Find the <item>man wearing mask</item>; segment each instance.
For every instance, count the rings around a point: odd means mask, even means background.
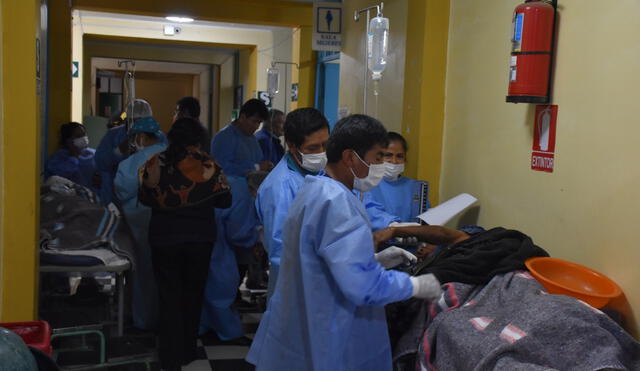
[[[276,164],[280,161],[284,154],[284,149],[280,142],[280,138],[283,134],[283,127],[285,119],[284,113],[282,111],[275,109],[271,109],[269,112],[269,119],[264,121],[262,129],[258,131],[255,135],[259,143],[263,153],[262,161],[270,161],[274,164]]]
[[[96,179],[96,169],[94,159],[95,150],[89,147],[89,140],[83,125],[76,122],[70,122],[61,126],[60,131],[60,149],[53,153],[47,161],[45,169],[45,177],[54,176],[58,176],[63,177],[83,186],[90,188],[94,191],[97,191],[98,183]]]
[[[138,202],[139,178],[139,170],[152,156],[165,150],[167,146],[160,139],[165,136],[160,130],[160,124],[151,117],[145,117],[134,122],[128,133],[133,136],[133,142],[136,152],[120,163],[114,181],[114,187],[115,195],[119,202],[136,242],[136,269],[133,273],[132,286],[133,291],[132,300],[132,313],[134,326],[141,329],[153,330],[157,325],[158,316],[157,309],[158,305],[157,290],[151,262],[151,254],[148,239],[149,222],[151,217],[151,209]]]
[[[282,235],[284,224],[290,205],[304,181],[305,175],[317,175],[323,170],[327,162],[326,153],[326,144],[329,137],[329,126],[328,122],[321,112],[313,108],[301,108],[288,113],[284,125],[284,134],[288,149],[283,158],[271,172],[259,188],[255,203],[258,217],[264,229],[264,238],[265,248],[269,256],[270,266],[268,293],[269,298],[273,293],[278,274],[282,249]]]
[[[353,189],[365,192],[379,181],[378,172],[384,172],[383,152],[387,139],[387,132],[379,121],[364,115],[351,115],[338,122],[327,144],[327,160],[326,175],[307,176],[289,210],[283,235],[284,246],[277,288],[272,296],[246,360],[257,366],[255,370],[391,370],[391,353],[383,305],[413,297],[434,301],[441,293],[439,282],[433,275],[411,277],[405,273],[388,269],[403,262],[415,260],[415,256],[399,248],[390,248],[375,255],[370,222],[364,207],[353,193]]]

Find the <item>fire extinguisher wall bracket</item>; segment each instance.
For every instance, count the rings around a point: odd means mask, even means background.
[[[556,12],[557,6],[557,0],[550,2],[539,0],[528,0],[517,6],[513,15],[513,26],[511,59],[509,75],[509,87],[506,102],[517,103],[535,103],[540,104],[549,103],[551,94],[551,73],[553,56]]]

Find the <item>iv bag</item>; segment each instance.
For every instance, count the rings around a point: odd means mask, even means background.
[[[381,74],[384,70],[387,62],[388,42],[389,22],[388,18],[378,16],[371,19],[369,26],[367,48],[367,53],[368,67],[372,74],[372,79],[377,80],[381,79]]]
[[[274,67],[270,67],[272,68],[268,68],[267,73],[268,77],[267,86],[267,91],[269,95],[273,97],[273,96],[279,92],[278,88],[279,86],[279,70]]]

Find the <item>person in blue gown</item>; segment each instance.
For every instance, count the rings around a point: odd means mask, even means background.
[[[244,346],[249,343],[248,339],[244,338],[244,332],[239,314],[232,306],[236,298],[237,289],[240,283],[240,276],[236,259],[235,249],[243,249],[252,250],[258,242],[258,221],[255,213],[253,196],[250,195],[247,178],[230,175],[226,177],[231,188],[232,198],[231,208],[215,210],[215,217],[217,234],[211,258],[208,278],[205,291],[204,303],[200,323],[200,334],[211,330],[215,332],[219,339],[231,343],[245,340]]]
[[[113,201],[113,183],[118,166],[118,164],[129,156],[130,148],[129,128],[126,123],[112,128],[108,131],[101,140],[96,150],[95,158],[96,166],[99,172],[101,179],[101,188],[100,197],[103,204],[107,204]],[[133,102],[133,106],[127,111],[131,116],[131,120],[135,121],[141,118],[152,116],[152,112],[151,107],[148,102],[143,99],[137,99]],[[166,139],[163,134],[162,142],[166,143]]]
[[[95,150],[89,147],[89,140],[83,125],[76,122],[69,122],[61,126],[60,131],[60,149],[53,153],[46,162],[45,169],[45,177],[54,176],[58,176],[63,177],[88,188],[95,192],[99,191],[98,190],[97,172],[95,164]]]
[[[301,108],[288,113],[284,126],[284,135],[288,150],[282,159],[269,174],[258,189],[255,205],[259,221],[263,225],[265,249],[268,255],[270,264],[268,287],[268,298],[272,295],[277,280],[282,249],[282,237],[284,222],[293,199],[302,185],[306,175],[316,175],[322,171],[326,164],[326,144],[329,137],[329,126],[328,122],[321,112],[313,108]]]
[[[257,170],[268,171],[272,169],[274,165],[270,162],[261,160],[263,156],[262,151],[254,134],[262,121],[268,119],[268,112],[267,108],[263,102],[257,99],[249,99],[241,108],[238,118],[218,132],[213,138],[211,142],[211,154],[221,166],[226,175],[246,176],[248,172]]]
[[[280,138],[283,134],[283,127],[285,119],[285,115],[282,111],[272,108],[269,112],[269,119],[264,121],[262,129],[255,134],[263,153],[262,161],[269,161],[276,165],[281,160],[284,155],[284,148],[280,142]]]
[[[384,171],[382,160],[382,150],[386,145],[386,131],[379,121],[365,115],[352,115],[338,121],[328,143],[326,175],[307,176],[291,206],[285,224],[280,273],[276,288],[261,322],[247,359],[258,370],[306,370],[310,371],[391,370],[391,356],[384,309],[385,304],[414,297],[433,301],[442,294],[438,280],[431,274],[413,277],[402,272],[386,269],[416,258],[400,248],[389,248],[375,255],[370,222],[363,205],[352,192],[353,188],[365,193],[380,180]]]
[[[399,216],[401,222],[415,222],[418,215],[422,212],[426,211],[430,206],[427,196],[427,192],[422,192],[423,188],[428,190],[426,183],[402,176],[404,169],[408,147],[406,140],[400,134],[393,132],[388,132],[389,144],[384,153],[385,169],[385,174],[381,183],[369,192],[369,197],[374,201],[381,205],[388,213]]]
[[[120,163],[114,180],[114,191],[136,243],[136,269],[133,273],[132,282],[132,309],[133,325],[138,328],[151,330],[156,328],[158,319],[158,298],[153,269],[151,262],[151,253],[148,241],[148,232],[151,215],[151,209],[141,204],[138,199],[139,181],[139,169],[154,155],[166,150],[166,145],[160,140],[164,135],[160,130],[160,124],[149,116],[135,121],[130,129],[129,133],[134,136],[133,141],[136,151]]]

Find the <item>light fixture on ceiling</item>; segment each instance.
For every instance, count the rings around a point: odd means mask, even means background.
[[[175,16],[168,16],[166,17],[165,17],[168,21],[180,23],[189,23],[194,21],[194,19],[189,17]]]

